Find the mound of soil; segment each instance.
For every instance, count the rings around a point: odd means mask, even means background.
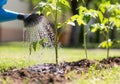
[[[104,59],[99,62],[100,67],[103,68],[107,68],[115,66],[119,66],[120,64],[120,57],[109,57],[108,59]]]
[[[120,57],[109,57],[108,59],[104,59],[100,61],[100,63],[105,64],[110,64],[114,63],[118,65],[120,65]]]
[[[50,84],[48,83],[57,84],[65,84],[66,81],[70,81],[66,76],[65,78],[65,74],[66,74],[71,71],[74,70],[78,70],[82,72],[88,72],[86,71],[90,68],[89,67],[97,63],[99,67],[103,68],[105,67],[106,69],[106,66],[110,66],[111,67],[115,65],[120,65],[120,57],[109,57],[111,58],[100,60],[102,61],[92,61],[85,59],[79,60],[81,61],[72,62],[68,62],[60,63],[59,65],[53,64],[41,64],[41,65],[39,64],[31,67],[19,69],[17,70],[11,70],[7,72],[5,72],[1,74],[1,78],[7,80],[7,78],[9,78],[14,82],[11,84],[25,84],[22,82],[26,82],[28,84]]]

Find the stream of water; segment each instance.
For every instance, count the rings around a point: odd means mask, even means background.
[[[40,16],[40,20],[37,21],[40,21],[36,24],[37,23],[33,24],[28,24],[28,26],[25,26],[23,36],[24,44],[28,46],[29,48],[29,46],[32,42],[41,41],[42,39],[46,39],[46,40],[43,45],[46,47],[53,47],[55,42],[55,36],[54,31],[47,19],[43,16]],[[33,62],[33,60],[42,62],[43,60],[44,62],[45,58],[40,56],[44,55],[44,51],[43,51],[42,47],[38,47],[40,48],[38,52],[31,52],[33,53],[29,55],[32,55],[27,57],[29,58],[26,59],[32,60]],[[53,54],[53,52],[50,52],[50,54]],[[51,60],[51,57],[47,58],[49,59],[50,58]]]
[[[43,39],[47,39],[45,43],[44,42],[44,46],[48,47],[49,46],[53,46],[54,44],[54,40],[55,36],[53,30],[51,26],[47,20],[44,16],[39,16],[43,18],[39,18],[42,19],[38,22],[39,23],[34,25],[34,23],[32,26],[28,26],[24,28],[24,41],[27,42],[32,42],[39,41]]]

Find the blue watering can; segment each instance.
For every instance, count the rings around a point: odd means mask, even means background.
[[[7,0],[0,0],[0,22],[2,22],[14,20],[18,19],[19,13],[11,11],[4,9],[3,10],[3,6],[7,3]]]
[[[27,25],[33,23],[37,23],[35,22],[39,20],[37,19],[42,15],[37,14],[39,13],[34,13],[27,15],[29,14],[25,15],[27,14],[22,14],[12,11],[4,9],[3,7],[7,2],[7,0],[0,0],[0,22],[4,22],[14,20],[18,20],[16,19],[21,20],[23,20],[26,26]]]

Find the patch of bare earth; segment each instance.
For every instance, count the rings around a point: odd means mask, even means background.
[[[57,84],[64,84],[69,81],[71,80],[64,75],[71,71],[75,70],[79,72],[78,74],[81,74],[83,72],[87,72],[90,66],[97,64],[97,69],[106,68],[115,66],[119,66],[120,64],[120,57],[109,57],[111,58],[100,60],[102,61],[95,61],[97,60],[91,61],[92,60],[83,59],[79,61],[73,62],[68,62],[60,63],[59,65],[53,64],[44,64],[38,65],[40,64],[31,67],[19,69],[16,69],[10,70],[7,72],[2,73],[0,76],[1,77],[0,84],[2,84],[2,81],[3,79],[9,82],[11,82],[11,84],[50,84],[48,83]]]

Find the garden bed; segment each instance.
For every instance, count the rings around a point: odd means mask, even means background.
[[[82,74],[83,72],[87,73],[89,70],[89,68],[93,66],[95,68],[93,69],[99,70],[105,68],[109,68],[115,66],[119,66],[120,64],[120,57],[109,57],[108,59],[104,59],[100,61],[96,60],[92,61],[91,60],[83,59],[79,61],[73,62],[67,62],[61,63],[58,65],[50,63],[52,64],[44,64],[38,65],[40,64],[26,68],[18,69],[9,70],[8,72],[5,72],[1,74],[1,78],[3,81],[3,79],[7,81],[9,80],[9,83],[11,80],[12,84],[25,84],[23,83],[28,84],[46,84],[50,83],[57,84],[55,83],[60,84],[58,83],[62,84],[66,84],[64,83],[69,82],[72,80],[68,77],[66,77],[66,74],[74,70],[78,73],[76,74]]]

